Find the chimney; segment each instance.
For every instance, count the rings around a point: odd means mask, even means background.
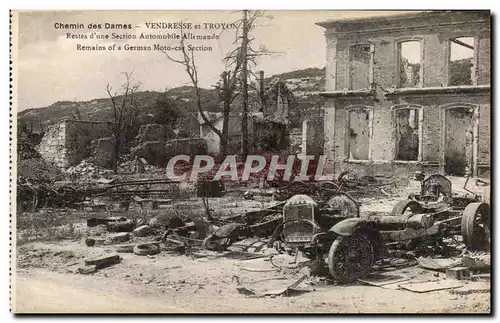
[[[261,103],[260,112],[264,112],[265,102],[264,91],[265,93],[264,84],[264,71],[262,70],[259,72],[260,76],[260,93]]]

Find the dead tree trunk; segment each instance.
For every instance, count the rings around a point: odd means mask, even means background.
[[[223,121],[222,134],[220,144],[220,154],[223,159],[227,153],[228,144],[229,140],[228,135],[229,137],[229,122],[231,105],[232,97],[232,92],[230,89],[229,80],[230,74],[224,71],[222,75],[223,81]]]
[[[243,105],[242,128],[242,154],[244,158],[248,155],[249,150],[248,143],[248,105],[249,101],[248,92],[248,41],[248,25],[247,10],[244,10],[243,15],[242,43],[242,58],[243,60],[242,65],[241,80],[243,95]]]
[[[114,154],[112,162],[113,172],[115,174],[119,173],[118,172],[118,163],[120,148],[120,142],[119,138],[115,138],[114,141]]]

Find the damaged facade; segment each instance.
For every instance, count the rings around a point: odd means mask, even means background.
[[[408,171],[421,170],[459,176],[470,174],[474,176],[490,176],[490,14],[486,11],[446,12],[440,11],[405,14],[382,18],[376,17],[322,22],[317,24],[326,29],[327,53],[325,96],[325,153],[333,163],[336,174],[349,169],[373,175],[377,173],[391,173],[396,176]]]

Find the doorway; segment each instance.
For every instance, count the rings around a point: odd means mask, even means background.
[[[448,175],[458,176],[473,175],[474,148],[474,109],[469,107],[457,107],[445,110],[445,174]]]

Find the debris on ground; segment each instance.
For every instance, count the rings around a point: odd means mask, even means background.
[[[135,244],[120,244],[122,245],[118,245],[114,246],[116,252],[119,253],[133,253],[133,250],[135,246]]]
[[[106,241],[107,240],[103,238],[93,237],[86,237],[84,243],[85,241],[85,245],[90,247],[97,246],[101,246],[105,245]]]
[[[110,232],[131,232],[134,230],[136,223],[132,220],[126,220],[122,221],[116,221],[108,222],[106,225],[107,230]]]
[[[273,297],[280,296],[285,296],[287,297],[299,295],[305,293],[313,291],[309,289],[302,289],[297,288],[307,277],[307,275],[303,275],[292,283],[284,284],[278,281],[277,284],[272,284],[270,280],[266,281],[265,288],[253,287],[255,288],[241,287],[238,276],[234,276],[238,286],[237,289],[238,293],[248,296],[255,297],[264,297],[269,296]]]
[[[433,291],[437,291],[441,290],[458,288],[464,286],[463,282],[455,280],[435,280],[437,281],[417,282],[410,282],[397,285],[402,289],[418,293],[424,293]]]
[[[162,256],[184,256],[195,266],[199,263],[231,259],[237,284],[235,292],[250,297],[291,296],[312,291],[303,286],[329,286],[358,283],[375,287],[418,293],[446,290],[461,295],[489,290],[489,271],[491,263],[489,251],[479,251],[469,247],[478,243],[467,232],[474,232],[476,223],[469,216],[465,233],[459,231],[465,208],[472,204],[478,211],[484,211],[484,205],[476,203],[476,197],[461,199],[459,207],[452,206],[452,200],[429,195],[422,180],[422,194],[410,195],[411,198],[395,202],[392,211],[382,212],[380,208],[367,208],[363,213],[356,194],[366,194],[362,200],[382,205],[392,196],[390,180],[364,177],[360,180],[347,171],[338,180],[315,183],[274,183],[272,188],[238,187],[235,192],[227,190],[223,183],[201,179],[191,189],[202,199],[180,198],[181,184],[162,179],[145,177],[149,172],[147,162],[136,159],[121,163],[120,167],[134,173],[132,178],[111,177],[88,160],[67,170],[68,175],[82,172],[83,178],[95,177],[91,185],[79,186],[72,182],[59,185],[47,184],[32,190],[37,194],[44,191],[44,201],[56,202],[57,208],[71,201],[71,207],[77,206],[85,212],[87,227],[80,246],[89,252],[83,266],[72,270],[81,274],[94,274],[103,268],[121,263],[122,257],[145,263],[157,264]],[[354,275],[344,275],[345,268],[356,268],[360,271]],[[369,234],[357,236],[359,228],[370,228]],[[433,176],[434,182],[446,182],[441,176]],[[155,280],[142,278],[138,280],[150,284]],[[41,206],[43,212],[48,212],[46,204]],[[239,284],[247,278],[251,283]],[[137,171],[137,162],[144,166]],[[346,247],[349,252],[349,257],[345,257]]]
[[[461,259],[447,258],[440,258],[422,257],[418,257],[417,261],[420,267],[433,270],[445,271],[446,269],[461,265]]]
[[[96,266],[96,269],[101,269],[118,263],[121,261],[121,257],[119,255],[115,254],[108,254],[110,255],[105,255],[85,260],[85,266],[89,266],[94,265]]]
[[[143,225],[134,229],[132,232],[135,236],[139,237],[143,237],[148,236],[154,234],[154,229],[147,225]]]
[[[113,244],[125,242],[130,240],[130,234],[127,232],[120,232],[109,236],[107,240],[106,239],[107,244]]]
[[[470,274],[471,276],[469,269],[466,267],[457,267],[453,268],[450,268],[446,270],[446,275],[447,279],[462,280],[466,279],[470,279]]]
[[[160,253],[160,248],[157,244],[153,243],[142,243],[134,246],[133,249],[134,254],[139,255],[137,256],[155,255],[159,253]]]
[[[80,267],[79,266],[78,271],[81,274],[88,274],[95,273],[97,270],[97,266],[95,265],[90,265],[86,266]]]
[[[378,287],[399,283],[410,280],[415,276],[409,277],[402,275],[380,274],[375,274],[375,273],[367,276],[366,278],[362,279],[358,279],[358,281],[364,284],[365,284]]]
[[[491,265],[491,254],[484,252],[477,252],[473,253],[469,253],[463,256],[461,260],[462,264],[468,268],[472,270],[482,270],[489,269]]]

